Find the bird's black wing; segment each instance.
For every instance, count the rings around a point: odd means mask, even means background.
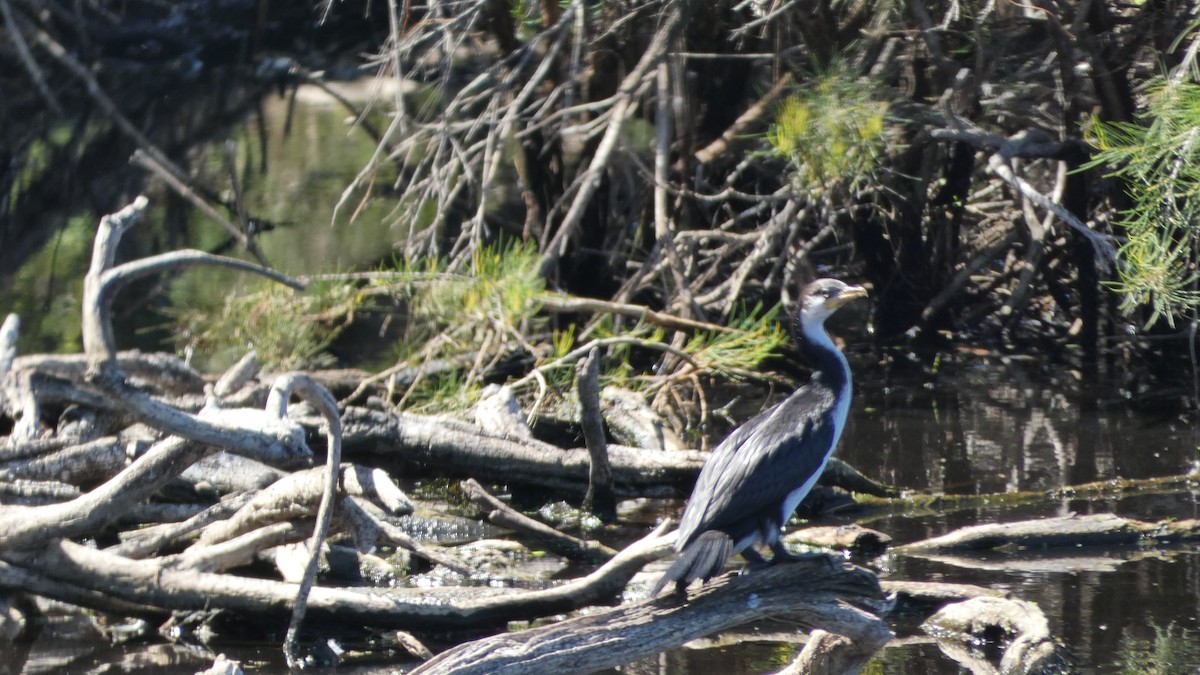
[[[681,549],[703,531],[726,526],[770,508],[779,508],[789,493],[803,485],[820,468],[831,448],[835,435],[830,413],[834,406],[833,393],[824,387],[808,385],[740,427],[717,447],[702,471],[681,523],[678,547]]]

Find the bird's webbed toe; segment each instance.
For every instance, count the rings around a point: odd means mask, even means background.
[[[773,562],[768,560],[753,547],[748,547],[741,552],[742,557],[746,559],[747,564],[743,571],[746,572],[753,572],[770,566]]]
[[[795,562],[810,561],[820,559],[829,559],[829,554],[822,552],[810,552],[794,553],[788,550],[782,541],[778,540],[771,545],[771,549],[774,554],[770,564],[776,564],[790,562]]]

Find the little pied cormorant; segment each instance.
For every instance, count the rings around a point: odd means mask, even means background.
[[[737,552],[753,564],[767,563],[753,547],[761,543],[771,547],[774,562],[797,559],[780,543],[780,530],[817,481],[845,426],[851,395],[851,376],[846,358],[834,345],[824,326],[825,320],[848,301],[866,296],[866,289],[831,279],[820,279],[807,285],[800,296],[797,342],[800,351],[815,366],[811,381],[782,401],[748,421],[721,442],[704,465],[682,519],[675,548],[682,553],[656,584],[651,595],[657,595],[669,582],[676,582],[679,592],[695,579],[708,580],[721,572],[728,557]]]

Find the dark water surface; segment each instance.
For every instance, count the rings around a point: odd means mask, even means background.
[[[877,356],[856,357],[856,401],[838,455],[876,480],[904,488],[955,495],[1036,493],[1032,497],[961,507],[946,505],[899,511],[870,509],[822,515],[817,524],[859,523],[886,532],[901,544],[975,524],[1062,515],[1109,512],[1140,519],[1199,518],[1198,487],[1085,500],[1059,491],[1063,486],[1197,472],[1196,418],[1168,397],[1153,401],[1125,372],[1096,377],[1037,359],[1009,359],[962,353],[924,364],[893,358],[898,365],[881,367]],[[1200,673],[1200,555],[1191,544],[1172,548],[1094,548],[933,558],[888,556],[863,562],[887,578],[971,583],[1003,589],[1040,606],[1084,673]],[[388,205],[369,203],[352,235],[329,225],[332,203],[371,151],[342,126],[343,112],[325,104],[305,106],[302,101],[294,117],[295,135],[269,143],[271,174],[255,180],[246,199],[257,213],[284,225],[261,238],[270,258],[289,271],[345,270],[377,259],[398,236],[386,226],[392,215]],[[0,672],[40,673],[112,671],[196,673],[211,663],[212,653],[160,645],[109,646],[99,641],[84,619],[52,622],[30,647],[27,662],[17,653],[0,654]],[[802,633],[785,623],[770,623],[690,645],[613,672],[681,675],[697,673],[766,674],[785,666],[799,649]],[[967,673],[914,626],[900,625],[899,638],[868,665],[868,673]],[[220,650],[258,670],[283,671],[278,645],[225,645]],[[86,266],[90,223],[79,222],[60,242],[55,260],[74,259]],[[212,290],[211,277],[186,276],[174,296]],[[271,134],[282,127],[283,103],[267,103]],[[205,229],[192,245],[207,248],[219,243],[219,231]],[[77,317],[77,297],[68,292],[59,310]],[[8,296],[3,307],[36,306]],[[32,270],[27,281],[33,287],[41,275]],[[68,333],[57,323],[48,332]]]
[[[1030,385],[1043,377],[1022,362],[972,358],[943,364],[938,379],[918,374],[893,379],[888,387],[878,387],[870,372],[863,377],[841,456],[875,478],[914,488],[951,493],[1051,491],[1051,495],[965,508],[941,507],[892,512],[873,508],[818,517],[817,524],[859,522],[892,535],[901,544],[969,525],[1063,515],[1108,512],[1139,519],[1200,518],[1200,486],[1165,492],[1144,491],[1089,501],[1051,490],[1071,483],[1181,473],[1192,470],[1197,452],[1188,419],[1132,410],[1119,393],[1082,413],[1076,404],[1079,387],[1066,391]],[[1079,673],[1200,673],[1200,555],[1195,544],[1168,548],[1104,547],[1005,552],[924,558],[890,555],[862,562],[886,578],[968,583],[1001,589],[1038,604],[1075,659]],[[785,622],[772,622],[696,643],[610,672],[671,674],[720,673],[743,674],[770,673],[786,665],[800,649],[803,633]],[[110,647],[98,643],[83,626],[70,622],[52,627],[35,643],[25,672],[83,672],[108,663],[118,671],[195,672],[211,655],[170,647]],[[900,621],[896,626],[899,637],[868,666],[867,673],[967,673],[913,625]],[[221,650],[266,671],[283,671],[275,645],[226,646]]]

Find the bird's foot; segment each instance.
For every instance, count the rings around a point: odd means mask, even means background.
[[[798,553],[794,553],[788,550],[781,541],[778,541],[770,547],[774,555],[770,563],[772,565],[781,563],[811,561],[820,559],[824,560],[832,566],[834,561],[829,554],[824,552],[815,552],[809,551]]]
[[[747,566],[743,568],[742,573],[748,573],[763,569],[770,566],[772,562],[763,557],[758,551],[752,548],[746,548],[740,553],[747,561]]]

